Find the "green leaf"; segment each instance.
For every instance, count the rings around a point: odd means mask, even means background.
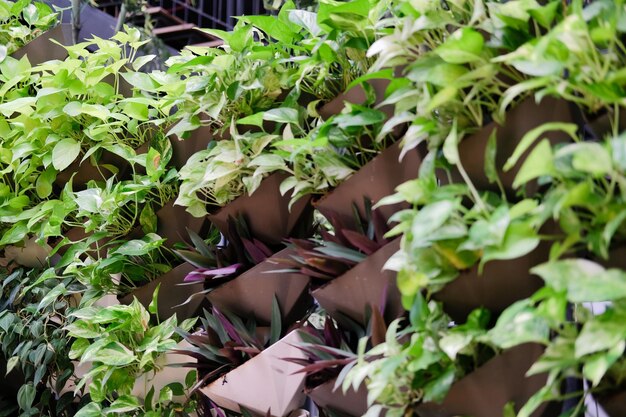
[[[272,121],[282,123],[289,123],[298,124],[299,121],[298,112],[296,109],[290,108],[276,108],[267,111],[263,113],[263,119],[268,121]]]
[[[485,149],[485,164],[484,168],[486,176],[491,183],[501,183],[497,171],[496,161],[497,149],[497,129],[493,129],[489,137],[487,145]]]
[[[623,321],[604,321],[594,320],[585,323],[575,343],[575,352],[577,359],[593,353],[612,349],[624,342],[624,337],[626,337],[626,332],[623,325]]]
[[[0,45],[0,63],[4,61],[8,54],[8,50],[6,46],[4,45]]]
[[[455,118],[452,128],[449,133],[444,142],[443,148],[443,152],[444,156],[450,164],[457,165],[460,161],[458,150],[458,144],[457,123]]]
[[[81,145],[73,139],[69,138],[65,138],[57,143],[54,147],[52,153],[52,162],[55,169],[62,171],[65,169],[76,160],[80,153]]]
[[[150,303],[148,307],[148,311],[152,314],[156,315],[158,311],[158,298],[160,287],[160,283],[159,283],[156,288],[153,294],[151,303]]]
[[[505,164],[503,169],[506,171],[510,170],[514,166],[515,166],[524,153],[528,150],[533,143],[548,131],[562,131],[568,134],[573,140],[577,140],[577,133],[578,127],[576,124],[568,123],[553,122],[541,125],[529,131],[523,136],[512,155],[509,158]]]
[[[436,48],[434,52],[440,56],[446,62],[454,64],[462,64],[476,61],[480,59],[480,55],[484,46],[484,40],[482,35],[477,31],[468,27],[464,27],[455,31],[443,44]]]
[[[626,345],[626,341],[622,340],[606,353],[597,353],[588,358],[586,358],[583,367],[583,376],[590,381],[594,387],[598,385],[603,377],[611,366],[623,355]]]
[[[146,73],[138,72],[128,72],[119,74],[124,78],[124,80],[134,87],[144,90],[151,91],[158,87],[158,83],[152,79],[150,75]]]
[[[141,407],[139,400],[135,397],[130,395],[123,395],[118,398],[107,408],[102,413],[122,413],[134,410]]]
[[[110,342],[100,348],[86,352],[81,359],[81,362],[100,362],[105,365],[112,366],[126,366],[137,360],[132,351],[131,351],[118,342]]]
[[[585,172],[597,177],[610,173],[612,168],[612,161],[611,156],[607,150],[599,143],[587,142],[583,142],[573,145],[575,149],[572,162],[574,168],[581,171]]]
[[[21,386],[18,392],[17,397],[18,404],[21,410],[30,410],[33,404],[36,394],[36,389],[32,384],[28,383]]]
[[[539,245],[540,240],[536,232],[528,222],[517,222],[510,224],[505,234],[504,239],[501,245],[496,247],[489,247],[485,248],[481,262],[481,267],[485,263],[491,260],[503,260],[519,258],[533,251]]]
[[[275,295],[272,302],[271,323],[270,345],[276,343],[280,338],[282,330],[282,324],[280,307],[278,303],[278,299]]]
[[[513,187],[517,188],[536,178],[541,176],[554,174],[555,171],[552,148],[548,139],[543,139],[531,152],[524,162],[522,166],[517,174],[513,183]]]
[[[539,276],[550,286],[558,291],[567,291],[568,300],[572,302],[594,302],[618,300],[626,297],[626,272],[619,269],[612,269],[606,270],[600,265],[585,259],[565,259],[558,261],[550,262],[534,267],[531,271]]]
[[[445,371],[425,384],[423,401],[428,402],[440,402],[444,399],[455,379],[455,366],[449,366]]]
[[[8,359],[6,367],[5,377],[18,365],[19,361],[19,356],[14,356]]]
[[[498,319],[495,326],[488,333],[485,337],[489,341],[499,347],[505,349],[525,343],[530,342],[547,343],[550,331],[547,321],[537,311],[529,300],[523,300],[515,303],[506,309]]]
[[[259,128],[263,128],[263,120],[264,112],[258,112],[258,113],[245,117],[238,119],[236,123],[239,125],[247,125],[258,126]]]
[[[90,402],[85,406],[80,409],[75,415],[74,417],[102,417],[103,413],[100,404],[94,402]]]

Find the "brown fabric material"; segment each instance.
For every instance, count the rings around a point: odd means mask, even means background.
[[[271,321],[272,306],[275,295],[281,311],[283,328],[302,318],[306,312],[312,305],[313,300],[308,290],[310,278],[300,274],[274,273],[267,272],[280,269],[284,267],[276,263],[276,259],[286,259],[295,252],[290,249],[284,249],[236,278],[218,287],[207,294],[207,298],[211,304],[219,309],[231,311],[241,317],[254,317],[260,325],[269,325]]]
[[[500,179],[507,190],[511,192],[514,179],[532,148],[524,153],[517,165],[503,173],[502,168],[517,146],[524,135],[532,129],[548,122],[574,122],[568,102],[546,97],[537,105],[532,97],[521,102],[506,114],[506,122],[503,127],[494,122],[489,124],[476,133],[461,140],[459,147],[460,160],[470,179],[478,189],[498,191],[497,185],[489,183],[484,171],[485,163],[485,152],[492,130],[497,129],[497,142],[496,165]],[[552,144],[570,141],[569,136],[561,132],[548,132],[541,138],[548,138]],[[527,191],[532,193],[537,187],[537,183],[527,184]],[[453,172],[454,181],[462,182],[462,178],[458,172]]]
[[[121,304],[130,304],[135,296],[146,309],[151,303],[154,291],[159,284],[160,286],[157,302],[159,319],[164,320],[175,314],[179,323],[188,318],[197,316],[204,298],[200,293],[203,291],[203,284],[201,283],[190,285],[181,285],[186,275],[195,269],[192,265],[185,263],[173,269],[159,278],[137,289],[120,299]],[[179,307],[174,307],[183,303],[194,294],[198,294],[187,304]]]
[[[347,415],[355,417],[359,417],[365,414],[368,410],[367,403],[367,390],[364,384],[361,384],[358,391],[354,391],[351,387],[345,394],[340,386],[334,391],[335,380],[331,380],[317,387],[310,392],[309,396],[315,403],[318,407],[333,411],[338,411]]]
[[[364,197],[369,198],[374,205],[383,197],[393,194],[397,186],[409,180],[417,178],[420,165],[422,160],[417,150],[413,150],[407,153],[400,163],[399,159],[401,148],[399,141],[382,152],[353,175],[332,191],[313,204],[322,214],[326,210],[331,210],[338,215],[340,220],[344,226],[352,229],[357,228],[353,208],[355,204],[361,217],[365,219]],[[408,203],[402,203],[389,206],[382,206],[377,209],[386,220],[398,211],[410,207]]]
[[[548,260],[549,250],[549,244],[542,243],[537,249],[525,256],[517,259],[487,262],[484,267],[483,274],[479,274],[477,265],[469,270],[461,272],[455,280],[449,283],[440,291],[432,295],[435,300],[443,302],[444,310],[456,321],[460,323],[465,322],[468,314],[475,308],[484,307],[488,309],[496,316],[514,302],[530,296],[543,286],[543,281],[538,277],[530,273],[531,268]]]
[[[365,91],[361,85],[356,85],[347,91],[341,94],[321,107],[318,111],[319,115],[325,120],[334,115],[340,114],[345,106],[345,102],[359,105],[364,104],[367,98]],[[365,81],[373,87],[376,95],[375,105],[381,103],[384,99],[384,95],[387,88],[390,83],[390,80],[384,79],[372,79]],[[387,105],[380,109],[386,114],[388,118],[393,116],[394,109],[393,106]]]
[[[477,417],[502,417],[502,411],[506,403],[514,401],[516,410],[520,409],[534,393],[543,387],[547,379],[546,374],[535,375],[531,377],[525,377],[527,371],[543,352],[544,348],[537,344],[525,344],[513,348],[492,359],[475,371],[453,384],[447,396],[441,404],[431,403],[425,403],[416,407],[416,412],[419,417],[454,417],[459,415]],[[539,417],[546,405],[542,405],[532,416]]]
[[[229,216],[236,218],[241,214],[245,219],[253,237],[258,239],[268,244],[278,244],[285,238],[290,237],[297,226],[312,222],[312,212],[308,210],[310,198],[305,196],[299,200],[289,209],[290,195],[281,196],[279,189],[281,183],[288,175],[284,173],[274,173],[263,180],[259,188],[251,195],[242,195],[217,211],[208,215],[209,220],[228,238],[228,220]]]
[[[21,59],[26,54],[32,67],[49,60],[64,60],[68,55],[67,50],[61,46],[50,41],[53,39],[64,45],[71,45],[72,41],[71,32],[71,25],[67,24],[60,24],[55,27],[47,31],[27,44],[15,51],[11,56],[17,59]]]
[[[626,416],[626,391],[612,395],[608,397],[601,397],[597,399],[599,403],[609,417],[622,417]]]
[[[401,298],[396,285],[396,273],[392,271],[382,271],[384,264],[399,249],[400,239],[396,239],[379,250],[357,265],[346,273],[313,292],[313,296],[329,315],[341,323],[344,315],[365,325],[365,314],[367,305],[378,308],[382,302],[386,302],[385,311],[385,319],[389,322],[403,314],[404,310],[401,304]]]

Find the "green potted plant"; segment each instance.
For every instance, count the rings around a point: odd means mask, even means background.
[[[514,204],[494,194],[475,195],[470,188],[460,184],[437,185],[437,179],[432,171],[424,169],[419,178],[401,185],[396,195],[383,200],[379,204],[398,201],[403,198],[412,204],[413,208],[399,212],[390,220],[400,222],[386,236],[391,237],[402,234],[399,251],[389,259],[385,267],[398,272],[398,286],[406,309],[410,309],[415,296],[424,291],[443,302],[445,310],[455,319],[462,320],[473,309],[483,306],[494,312],[500,312],[514,301],[529,296],[541,286],[541,282],[530,274],[530,268],[548,259],[549,249],[547,242],[549,229],[541,212],[539,201],[528,198]],[[471,205],[465,206],[463,200],[471,201]]]
[[[67,52],[61,46],[54,44],[52,39],[67,46],[70,42],[69,33],[65,25],[58,25],[58,12],[54,11],[48,4],[36,1],[25,1],[15,2],[3,1],[0,5],[0,57],[2,63],[9,56],[18,60],[27,55],[27,59],[33,66],[48,60],[63,59],[67,56]]]
[[[356,388],[364,382],[368,389],[368,415],[377,415],[385,411],[385,415],[400,416],[408,412],[426,416],[483,415],[514,414],[527,400],[545,384],[546,376],[540,375],[530,378],[525,377],[525,373],[542,351],[541,345],[529,344],[502,352],[487,336],[487,325],[490,319],[489,312],[481,308],[471,313],[464,324],[450,327],[450,318],[444,314],[440,304],[433,302],[428,303],[419,294],[411,310],[409,327],[402,329],[398,320],[390,325],[384,342],[365,352],[365,339],[360,343],[357,363],[349,370],[343,382],[344,391],[351,386]],[[490,392],[490,396],[478,396],[473,394],[478,387],[482,391]]]
[[[103,307],[82,307],[71,314],[76,319],[66,327],[69,335],[74,338],[69,356],[72,359],[79,359],[81,364],[91,364],[91,369],[77,382],[76,391],[88,385],[91,402],[81,409],[77,415],[87,416],[96,414],[113,415],[122,412],[135,412],[139,410],[156,415],[169,415],[173,410],[180,409],[188,412],[193,410],[193,404],[178,405],[172,401],[173,394],[181,395],[184,388],[182,383],[184,379],[172,382],[160,390],[156,408],[150,399],[142,404],[137,396],[149,393],[154,396],[154,388],[148,389],[141,384],[150,385],[150,380],[157,372],[165,372],[164,364],[160,362],[166,352],[177,346],[176,317],[172,317],[156,325],[151,325],[149,312],[136,300],[132,304]],[[180,324],[185,329],[191,327],[195,319]],[[156,311],[155,304],[150,310]]]
[[[276,154],[285,158],[288,163],[285,169],[292,174],[281,183],[281,193],[291,193],[292,203],[305,196],[310,195],[314,197],[313,205],[323,213],[332,210],[347,227],[356,227],[353,211],[355,206],[360,216],[365,216],[364,197],[374,202],[392,193],[396,186],[418,175],[421,157],[417,151],[410,151],[401,157],[400,145],[389,132],[384,131],[383,123],[385,118],[384,112],[369,107],[353,104],[347,104],[343,112],[332,117],[312,130],[304,137],[296,139],[285,139],[276,144]],[[387,219],[402,206],[382,207],[380,213]]]

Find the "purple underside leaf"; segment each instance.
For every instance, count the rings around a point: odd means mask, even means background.
[[[320,233],[321,236],[323,241],[328,242],[333,242],[338,244],[347,243],[335,235],[334,235],[325,230],[321,230]]]
[[[335,276],[328,275],[322,273],[306,267],[302,267],[300,270],[300,273],[307,276],[324,280],[331,280],[337,277]]]
[[[243,244],[246,251],[250,256],[255,264],[259,264],[268,258],[268,256],[264,249],[256,245],[256,239],[254,242],[247,239],[242,239]],[[271,251],[269,255],[271,257]]]
[[[319,245],[315,242],[305,239],[297,239],[293,238],[288,241],[299,251],[302,250],[312,250]]]
[[[261,351],[261,350],[255,347],[234,347],[233,349],[237,351],[239,351],[248,354],[252,356],[259,354]]]
[[[218,277],[230,275],[236,273],[242,266],[242,264],[236,264],[225,267],[214,269],[198,269],[189,273],[184,279],[185,282],[196,281],[202,281],[208,277]]]
[[[367,255],[370,255],[377,251],[381,246],[360,233],[349,230],[343,231],[344,235],[351,245],[357,249],[361,251]]]
[[[298,370],[293,372],[292,374],[305,373],[309,375],[315,374],[321,372],[330,368],[335,368],[339,366],[343,366],[351,362],[354,359],[348,358],[344,359],[340,359],[328,360],[321,361],[305,366]]]

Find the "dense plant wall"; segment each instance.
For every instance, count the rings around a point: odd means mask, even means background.
[[[301,10],[288,0],[274,16],[242,16],[233,31],[205,30],[225,43],[218,48],[192,47],[169,59],[165,71],[146,71],[155,56],[139,54],[146,41],[130,26],[109,39],[92,39],[73,45],[62,40],[64,55],[33,62],[16,48],[27,48],[32,27],[45,31],[54,25],[55,14],[36,2],[0,3],[0,36],[9,39],[0,50],[0,200],[1,253],[0,346],[6,375],[2,395],[7,415],[145,416],[265,414],[282,417],[305,405],[323,415],[516,416],[584,415],[586,398],[592,395],[611,417],[623,414],[625,336],[622,315],[626,277],[619,253],[624,242],[624,140],[622,126],[625,4],[621,1],[558,1],[322,0]]]

